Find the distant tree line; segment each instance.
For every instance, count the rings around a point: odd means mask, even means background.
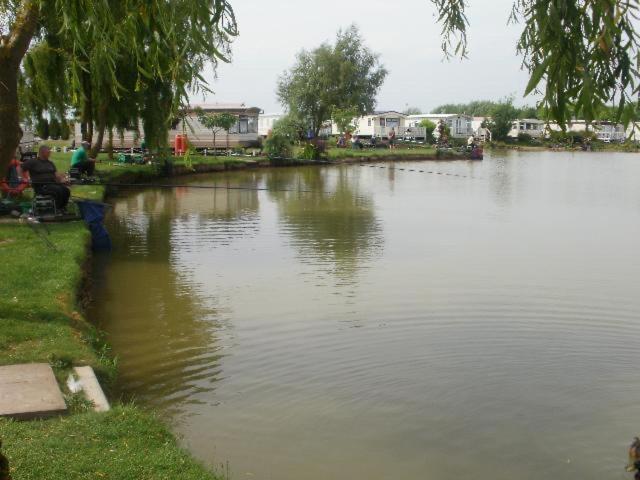
[[[432,113],[440,114],[445,113],[465,114],[478,117],[490,117],[494,115],[496,111],[502,109],[507,105],[511,106],[516,118],[541,118],[541,112],[536,107],[530,106],[525,106],[519,107],[513,106],[513,98],[508,98],[502,101],[480,100],[474,101],[467,103],[445,104],[439,106],[433,109]]]

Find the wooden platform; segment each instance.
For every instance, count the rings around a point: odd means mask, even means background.
[[[51,367],[45,363],[36,363],[4,366],[0,367],[0,416],[10,417],[18,419],[27,419],[47,417],[65,413],[67,409],[65,402]]]

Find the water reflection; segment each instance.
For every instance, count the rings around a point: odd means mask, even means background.
[[[269,196],[277,202],[280,213],[280,221],[284,231],[292,240],[292,244],[299,252],[300,261],[316,265],[321,264],[333,274],[345,281],[352,280],[360,268],[364,267],[366,260],[381,253],[383,242],[382,230],[374,212],[374,206],[371,195],[358,189],[358,178],[354,176],[354,169],[337,168],[331,169],[306,168],[294,170],[280,170],[268,176],[266,183],[270,189]],[[280,191],[283,189],[305,191],[301,193]]]
[[[114,240],[114,252],[109,256],[97,256],[95,272],[94,305],[102,305],[101,312],[89,311],[90,317],[102,321],[101,327],[110,332],[110,340],[119,356],[120,384],[124,393],[147,403],[168,408],[172,414],[179,414],[187,403],[203,402],[194,394],[213,391],[216,382],[221,376],[221,354],[220,337],[225,335],[226,326],[220,318],[218,300],[215,296],[202,294],[204,287],[192,281],[190,269],[181,267],[175,257],[203,245],[226,245],[238,236],[251,235],[258,208],[257,192],[213,190],[146,190],[118,198],[114,203],[114,214],[109,216],[107,226]],[[239,221],[243,228],[226,228]]]

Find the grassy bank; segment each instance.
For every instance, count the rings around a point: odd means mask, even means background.
[[[130,406],[117,406],[110,411],[102,414],[82,413],[47,421],[27,422],[0,422],[0,432],[6,445],[6,454],[11,460],[13,480],[71,479],[174,480],[204,480],[214,478],[177,446],[174,438],[162,421],[151,414]]]
[[[0,361],[2,365],[29,362],[45,362],[52,366],[65,395],[71,413],[66,417],[41,421],[17,422],[0,418],[0,437],[3,441],[3,452],[9,459],[14,480],[45,478],[55,480],[107,478],[112,479],[212,479],[217,478],[181,449],[166,427],[153,413],[138,407],[116,405],[113,411],[106,414],[93,413],[86,401],[65,391],[64,382],[72,366],[91,364],[107,392],[116,375],[116,362],[98,331],[83,316],[79,294],[83,289],[84,269],[88,256],[89,233],[82,222],[48,224],[48,233],[42,226],[34,229],[23,223],[0,223],[0,257],[3,262],[3,274],[0,278]],[[152,166],[111,167],[101,163],[99,171],[113,180],[132,173],[142,176],[157,175]],[[103,198],[104,188],[97,186],[74,186],[72,195],[90,198]],[[56,154],[55,162],[67,169],[68,155]],[[53,248],[44,241],[43,236],[52,244]]]

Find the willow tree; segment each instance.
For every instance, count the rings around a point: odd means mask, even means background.
[[[640,43],[635,28],[640,0],[516,0],[508,21],[521,24],[523,29],[516,47],[518,52],[523,55],[523,65],[529,72],[530,78],[525,90],[525,96],[534,91],[542,95],[541,105],[563,127],[571,118],[572,114],[581,116],[590,123],[605,105],[616,101],[616,119],[627,123],[634,118],[636,107],[634,96],[638,93]],[[439,12],[438,20],[443,26],[443,49],[447,55],[467,56],[467,33],[466,0],[432,0]]]
[[[145,135],[151,146],[162,146],[166,141],[166,129],[172,112],[186,98],[189,91],[206,88],[206,83],[200,73],[207,62],[227,61],[230,39],[238,33],[233,11],[227,0],[106,0],[0,0],[0,126],[0,172],[5,169],[20,140],[18,82],[21,64],[30,47],[34,48],[46,42],[42,55],[56,55],[66,67],[57,73],[68,83],[69,105],[78,108],[88,131],[96,125],[100,141],[106,128],[127,122],[134,113],[143,119]],[[124,119],[115,107],[132,107]]]
[[[333,45],[325,43],[311,51],[301,51],[297,56],[295,65],[280,77],[277,89],[277,95],[282,105],[294,116],[302,120],[313,133],[316,138],[324,122],[333,117],[336,110],[352,110],[359,116],[368,113],[375,107],[377,93],[384,81],[387,71],[379,62],[379,56],[367,48],[358,30],[354,25],[345,30],[338,32],[336,41]]]

